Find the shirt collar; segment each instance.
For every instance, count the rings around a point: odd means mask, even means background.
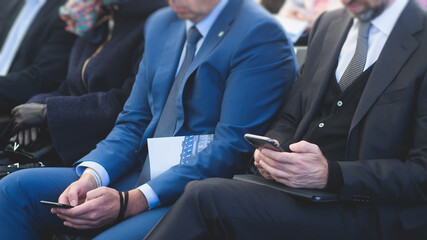
[[[202,38],[206,37],[207,34],[219,15],[228,3],[228,0],[220,0],[220,1],[213,9],[208,16],[203,19],[195,25],[197,29],[200,33],[202,36]],[[195,24],[189,20],[186,20],[186,27],[187,31]]]
[[[384,12],[377,17],[371,21],[372,25],[380,31],[389,36],[397,21],[408,2],[408,0],[395,0],[393,4],[386,9],[385,8]]]

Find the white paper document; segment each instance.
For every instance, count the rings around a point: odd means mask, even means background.
[[[199,152],[206,148],[213,139],[214,134],[208,134],[204,135],[197,135],[183,136],[173,137],[151,138],[147,139],[148,150],[150,170],[150,175],[151,179],[152,179],[169,169],[171,167],[178,164],[185,164],[193,157]]]

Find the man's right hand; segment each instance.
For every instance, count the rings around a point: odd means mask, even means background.
[[[79,180],[76,181],[69,185],[65,190],[60,196],[58,200],[59,203],[67,204],[69,205],[76,206],[81,204],[85,201],[87,192],[96,188],[97,188],[97,184],[95,179],[92,175],[87,173],[83,173]]]

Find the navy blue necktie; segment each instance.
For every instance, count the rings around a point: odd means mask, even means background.
[[[194,25],[187,32],[185,56],[181,66],[169,93],[168,97],[153,136],[154,137],[168,137],[172,136],[175,130],[177,119],[177,113],[176,106],[178,93],[187,72],[194,58],[195,53],[196,49],[196,45],[198,41],[201,37],[201,35]],[[149,159],[148,154],[144,163],[141,173],[137,182],[136,186],[140,186],[141,184],[145,183],[150,180],[150,168]]]
[[[163,137],[172,136],[174,132],[176,127],[177,117],[177,111],[176,106],[178,93],[181,86],[189,68],[194,58],[197,43],[202,36],[201,35],[195,26],[194,26],[189,29],[187,33],[186,46],[185,56],[179,71],[172,86],[157,126],[154,133],[154,137]]]

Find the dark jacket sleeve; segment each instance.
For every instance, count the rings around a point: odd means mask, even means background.
[[[51,93],[50,96],[46,96],[48,127],[55,147],[65,166],[70,166],[78,159],[95,147],[98,142],[105,138],[113,127],[117,116],[120,112],[131,91],[135,78],[138,69],[138,65],[143,51],[143,40],[140,45],[136,50],[133,57],[133,69],[131,74],[123,83],[121,88],[113,88],[105,92],[94,92],[78,96],[71,96],[61,95],[66,87],[65,82],[58,91]]]
[[[68,61],[71,49],[75,38],[72,34],[68,33],[64,30],[65,25],[58,17],[51,25],[45,27],[51,29],[45,43],[41,46],[38,53],[28,66],[21,70],[12,72],[5,76],[0,77],[0,112],[7,115],[14,106],[25,103],[31,96],[39,93],[52,91],[58,87],[62,80],[64,80],[67,72]]]

